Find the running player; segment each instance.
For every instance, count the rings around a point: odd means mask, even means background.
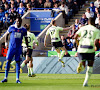
[[[79,64],[78,68],[77,69],[78,74],[79,73],[83,70],[85,69],[85,64],[87,60],[88,64],[85,78],[83,85],[84,87],[87,86],[88,86],[88,81],[93,71],[93,67],[95,52],[95,46],[98,42],[100,40],[98,40],[100,37],[99,36],[100,32],[95,26],[94,28],[95,22],[94,18],[90,18],[88,21],[88,25],[82,27],[77,31],[75,35],[75,39],[79,39],[77,38],[80,37],[79,46],[78,45],[78,49],[77,53],[78,51],[78,56],[81,61]]]
[[[4,80],[1,81],[2,83],[7,82],[8,73],[10,66],[11,61],[14,55],[15,55],[16,67],[16,83],[22,83],[19,81],[20,67],[20,62],[21,58],[20,60],[21,57],[20,56],[22,52],[22,45],[21,47],[23,36],[27,36],[27,30],[23,27],[21,26],[22,22],[22,21],[21,17],[17,17],[16,19],[16,23],[15,24],[10,26],[7,31],[3,36],[3,37],[0,38],[0,40],[4,37],[8,35],[9,33],[10,35],[10,39],[8,51],[6,59],[7,60],[5,72],[5,76]],[[27,46],[28,48],[28,41],[26,37],[25,38]]]
[[[46,48],[46,41],[49,34],[50,34],[51,40],[51,44],[52,42],[53,48],[54,46],[58,54],[59,60],[57,60],[61,62],[63,67],[65,67],[65,64],[62,60],[62,59],[64,55],[66,50],[63,46],[63,45],[59,36],[59,32],[64,30],[68,30],[72,28],[73,27],[64,28],[56,26],[56,21],[54,20],[51,21],[52,26],[47,30],[44,40],[44,45]],[[60,51],[60,50],[62,50],[61,54]]]
[[[36,76],[33,72],[33,62],[32,64],[33,60],[32,56],[33,46],[33,42],[34,40],[36,44],[34,45],[38,46],[38,41],[34,34],[30,32],[30,25],[26,24],[24,25],[27,30],[28,46],[29,48],[28,47],[28,51],[25,43],[25,38],[23,38],[23,44],[22,42],[23,50],[23,54],[26,58],[26,60],[24,60],[20,66],[20,71],[22,74],[22,69],[27,63],[28,72],[28,76],[31,77],[35,77]],[[10,65],[15,65],[16,62],[14,61],[10,63],[12,64]],[[29,63],[28,64],[28,62],[29,62]]]

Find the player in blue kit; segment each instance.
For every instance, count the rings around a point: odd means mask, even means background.
[[[21,83],[19,80],[20,68],[20,64],[21,58],[20,60],[21,56],[20,58],[22,51],[22,45],[21,47],[23,36],[25,36],[25,39],[27,47],[28,47],[28,41],[26,35],[27,37],[27,31],[22,25],[21,27],[22,21],[21,17],[17,17],[16,19],[16,23],[15,24],[10,26],[7,31],[3,36],[3,37],[0,38],[0,40],[4,37],[8,35],[9,33],[10,35],[9,47],[6,59],[7,60],[5,72],[5,76],[4,80],[1,81],[2,83],[7,82],[8,73],[10,66],[10,64],[14,56],[15,56],[16,66],[16,83]],[[5,38],[5,41],[7,44],[6,40]]]

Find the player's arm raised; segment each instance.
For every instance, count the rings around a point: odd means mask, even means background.
[[[63,28],[64,31],[72,29],[72,26],[65,28]]]

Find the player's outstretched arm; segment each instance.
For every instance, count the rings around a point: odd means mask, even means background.
[[[64,30],[68,30],[72,29],[72,26],[65,28],[62,29]]]
[[[10,33],[7,31],[0,39],[1,40]]]
[[[45,35],[44,41],[44,45],[46,48],[46,42],[48,35]]]

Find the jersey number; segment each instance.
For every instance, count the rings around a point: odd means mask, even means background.
[[[26,37],[28,38],[28,43],[30,43],[31,42],[31,38],[30,37]]]
[[[52,36],[54,34],[55,30],[52,30],[50,32]]]
[[[91,39],[93,35],[93,31],[92,30],[88,32],[89,31],[85,30],[84,30],[83,34],[84,32],[83,38],[87,38]],[[89,34],[89,37],[86,36]]]

